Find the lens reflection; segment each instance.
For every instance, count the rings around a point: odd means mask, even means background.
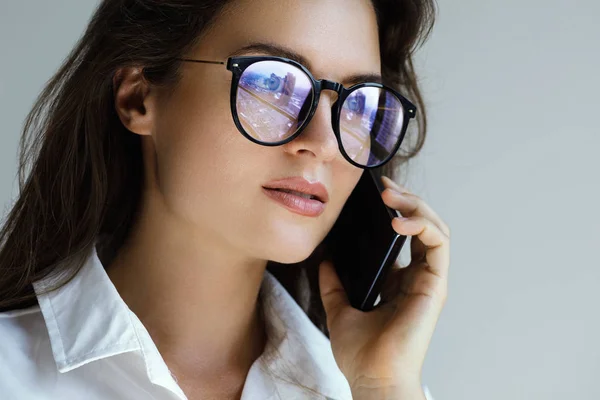
[[[237,111],[239,119],[245,131],[254,138],[262,142],[271,143],[282,141],[292,136],[307,117],[306,109],[312,104],[313,90],[309,77],[297,67],[279,61],[262,61],[251,65],[245,70],[240,79],[237,92]]]
[[[397,97],[388,90],[376,87],[363,87],[352,92],[345,101],[342,107],[340,115],[340,132],[343,147],[349,157],[358,164],[365,166],[374,166],[388,158],[398,144],[404,121],[404,113],[402,105]]]

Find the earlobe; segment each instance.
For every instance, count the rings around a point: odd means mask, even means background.
[[[124,126],[130,131],[139,135],[151,135],[153,122],[153,111],[150,86],[145,78],[141,67],[122,67],[113,75],[114,103],[116,112]]]

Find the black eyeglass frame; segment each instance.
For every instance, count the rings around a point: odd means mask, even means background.
[[[228,58],[226,62],[193,59],[187,58],[179,58],[178,60],[188,62],[225,65],[227,69],[233,73],[230,97],[231,112],[234,122],[240,133],[249,140],[257,144],[270,147],[279,146],[290,142],[299,136],[310,122],[318,107],[320,96],[322,90],[334,90],[339,96],[332,106],[332,127],[338,143],[338,148],[345,159],[353,165],[362,169],[373,169],[381,167],[391,160],[399,149],[404,139],[410,120],[416,116],[417,107],[411,102],[391,87],[375,82],[367,82],[359,83],[347,88],[340,83],[328,80],[316,80],[310,71],[304,66],[296,61],[284,57],[272,56],[240,56]],[[282,141],[271,143],[257,140],[245,131],[237,114],[237,97],[238,85],[242,75],[249,66],[261,61],[277,61],[292,65],[305,73],[311,82],[313,90],[313,97],[309,112],[304,122],[299,126],[294,134]],[[365,87],[374,87],[387,90],[397,98],[404,109],[404,119],[401,133],[395,147],[385,159],[376,165],[370,166],[361,165],[350,158],[344,149],[340,131],[340,118],[342,106],[347,98],[355,91]]]

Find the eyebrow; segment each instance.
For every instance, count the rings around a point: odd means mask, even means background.
[[[295,61],[305,66],[308,70],[313,70],[310,62],[305,56],[286,47],[271,43],[252,43],[241,48],[235,51],[228,56],[232,57],[246,55],[249,53],[259,53],[287,58]],[[345,77],[342,82],[344,83],[351,84],[365,82],[370,82],[383,83],[383,79],[381,75],[377,73],[364,73],[360,74],[353,74]]]

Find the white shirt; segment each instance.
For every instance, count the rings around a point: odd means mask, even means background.
[[[185,400],[186,396],[171,373],[145,327],[122,299],[109,278],[94,249],[84,266],[66,286],[48,294],[39,294],[50,282],[49,278],[33,283],[39,304],[25,309],[0,313],[0,397],[5,400],[44,400],[49,399],[72,400],[121,400],[160,399]],[[262,283],[265,287],[264,306],[267,334],[266,350],[251,366],[241,394],[241,400],[310,399],[352,400],[351,392],[347,381],[335,362],[329,340],[312,322],[283,286],[270,272],[266,271]],[[293,381],[311,389],[304,389]]]

